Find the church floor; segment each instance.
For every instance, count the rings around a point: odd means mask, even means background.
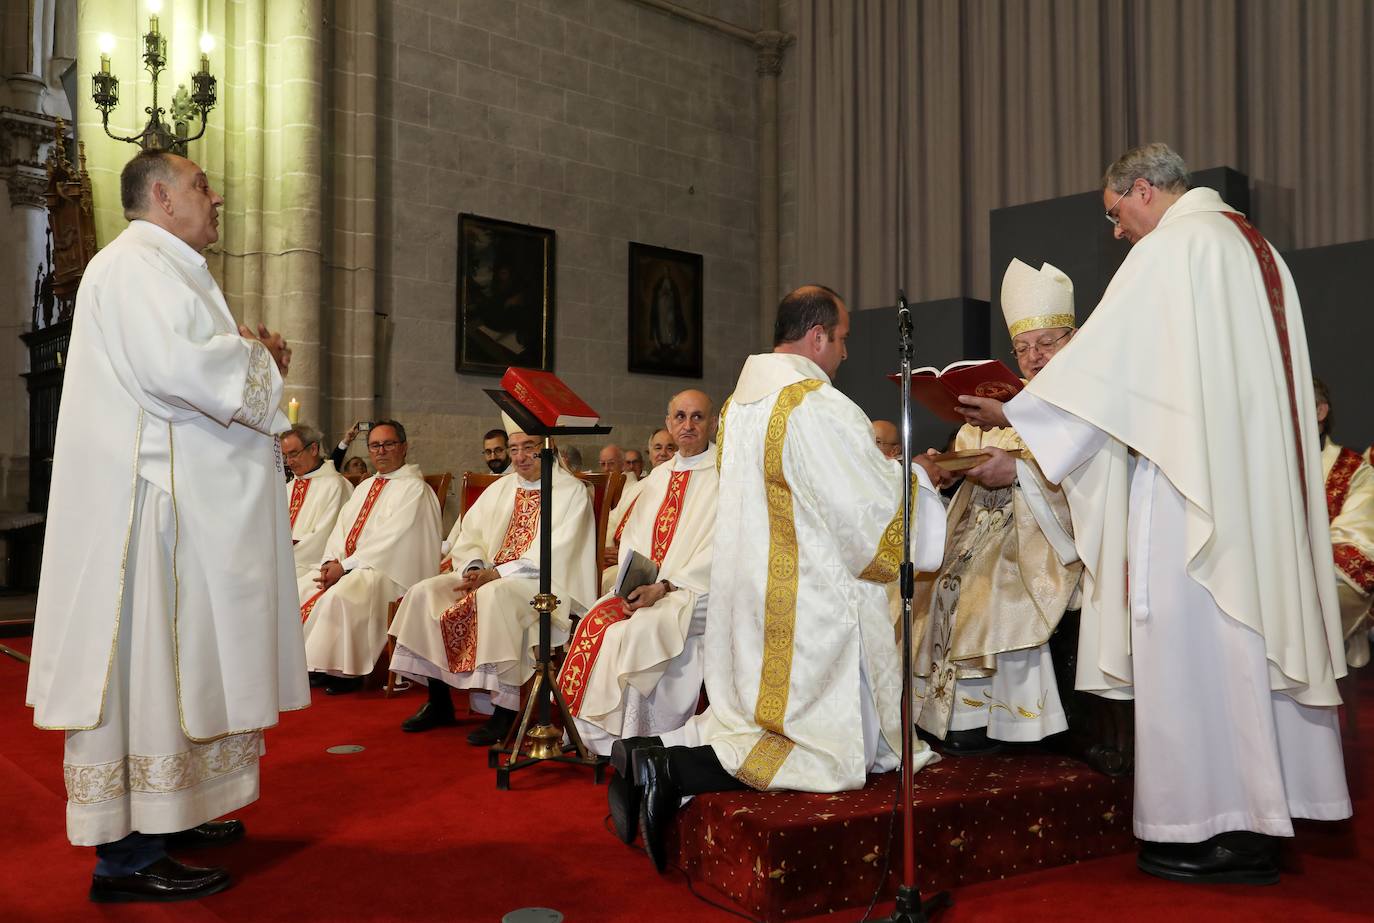
[[[695,899],[679,873],[658,877],[640,851],[622,846],[604,827],[605,787],[592,784],[590,773],[570,767],[538,767],[515,774],[510,792],[498,792],[484,753],[461,740],[476,722],[418,735],[401,734],[397,725],[423,701],[414,690],[388,701],[377,692],[331,698],[316,690],[313,708],[284,716],[280,727],[268,732],[262,777],[263,800],[237,813],[248,825],[249,838],[228,848],[183,856],[229,867],[237,879],[230,891],[197,902],[96,907],[85,900],[93,851],[70,847],[65,840],[61,734],[35,730],[23,701],[25,666],[0,656],[0,919],[7,921],[109,920],[132,921],[492,921],[521,906],[559,908],[570,923],[713,921],[739,918]],[[1136,872],[1133,855],[1121,855],[956,889],[955,905],[937,918],[945,923],[990,920],[1155,920],[1262,921],[1369,920],[1374,909],[1374,670],[1362,676],[1358,732],[1346,734],[1346,758],[1357,818],[1344,824],[1304,824],[1286,854],[1284,880],[1274,888],[1198,887],[1166,883]],[[361,753],[332,755],[325,748],[342,744],[361,744]],[[860,919],[860,911],[848,911],[819,918],[844,923]],[[27,637],[6,642],[27,652]],[[718,902],[729,900],[698,885]]]

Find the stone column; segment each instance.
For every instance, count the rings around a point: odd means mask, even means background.
[[[779,205],[778,80],[782,67],[783,51],[794,37],[778,30],[778,0],[761,0],[761,30],[755,35],[753,43],[757,53],[758,97],[758,178],[759,184],[757,229],[759,274],[758,281],[759,346],[764,350],[771,349],[774,317],[779,299]]]

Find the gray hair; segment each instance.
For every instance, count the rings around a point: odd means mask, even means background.
[[[154,182],[169,184],[176,178],[172,157],[169,152],[157,150],[145,150],[135,155],[122,169],[120,180],[121,202],[125,218],[131,220],[143,214],[147,207],[147,198]]]
[[[1102,179],[1103,187],[1119,194],[1126,192],[1137,179],[1143,178],[1153,186],[1164,191],[1180,193],[1190,189],[1189,173],[1183,158],[1163,142],[1154,142],[1133,148],[1116,160],[1107,170]]]
[[[559,447],[559,452],[568,468],[575,470],[581,470],[584,464],[582,455],[579,449],[571,445]]]
[[[299,424],[282,434],[282,438],[293,435],[299,439],[304,449],[313,443],[319,445],[323,448],[323,436],[321,432],[313,427],[303,424]]]

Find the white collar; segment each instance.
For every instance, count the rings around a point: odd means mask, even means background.
[[[178,237],[160,226],[144,219],[133,219],[128,228],[156,245],[169,250],[178,258],[204,269],[209,267],[203,256]]]
[[[715,445],[712,441],[708,443],[704,450],[696,455],[685,457],[679,454],[674,456],[672,463],[672,471],[691,471],[713,466],[715,461]]]

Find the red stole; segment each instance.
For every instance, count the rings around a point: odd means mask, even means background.
[[[596,606],[581,619],[568,646],[568,653],[558,678],[559,685],[571,714],[579,715],[584,694],[586,681],[598,656],[607,631],[612,625],[630,618],[632,614],[626,602],[618,596],[613,595]],[[660,566],[668,551],[682,512],[691,471],[674,471],[667,490],[656,516],[652,536],[651,558]]]
[[[639,497],[637,494],[631,501],[629,506],[617,526],[614,535],[613,543],[618,546],[629,518]]]
[[[1333,521],[1341,511],[1348,495],[1351,480],[1362,459],[1360,454],[1343,446],[1326,480],[1326,490],[1329,519]],[[1334,564],[1363,592],[1367,594],[1374,592],[1374,563],[1355,546],[1343,543],[1333,546]]]
[[[297,477],[293,483],[291,497],[289,505],[289,526],[293,529],[311,483],[308,479]]]
[[[473,671],[475,664],[478,628],[476,590],[465,594],[440,616],[440,628],[446,651],[449,671],[456,673]],[[501,546],[494,559],[494,564],[499,565],[521,558],[530,547],[538,531],[542,491],[516,488],[513,513]]]
[[[377,475],[370,487],[368,493],[346,538],[344,556],[351,557],[355,552],[361,532],[382,490],[390,481]],[[301,605],[301,618],[302,624],[307,620],[316,602],[327,590],[321,589]]]

